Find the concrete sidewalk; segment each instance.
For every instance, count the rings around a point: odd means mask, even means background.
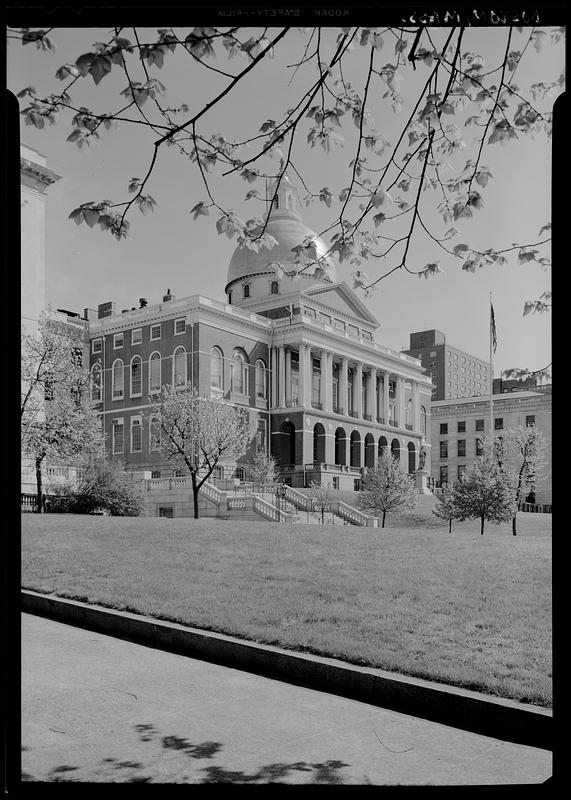
[[[549,751],[490,738],[359,702],[151,648],[24,613],[22,617],[22,769],[27,780],[47,781],[186,783],[436,785],[530,784],[544,782],[551,774],[552,756]]]

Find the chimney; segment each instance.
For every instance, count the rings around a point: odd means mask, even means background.
[[[97,317],[97,311],[93,309],[89,308],[85,308],[84,311],[84,319],[88,320],[89,321],[93,321],[98,318]]]
[[[170,292],[170,289],[171,288],[167,289],[167,294],[165,295],[163,295],[163,302],[170,301],[175,298],[174,297]]]
[[[139,298],[139,299],[140,308],[145,308],[148,304],[148,302],[146,298]]]
[[[98,320],[106,317],[115,315],[116,311],[116,303],[112,302],[106,302],[98,305]]]

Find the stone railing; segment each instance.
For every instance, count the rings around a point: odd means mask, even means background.
[[[312,499],[303,493],[291,487],[286,485],[284,495],[285,499],[297,508],[306,511],[311,511],[313,502]]]
[[[212,484],[205,482],[200,489],[199,493],[204,495],[210,501],[219,506],[222,504],[223,500],[226,495],[227,494]]]
[[[292,515],[286,513],[261,497],[253,494],[253,507],[254,511],[266,519],[275,522],[283,522],[292,521]]]
[[[343,502],[339,501],[337,505],[337,515],[355,525],[377,527],[378,525],[378,521],[376,517],[371,517],[359,510],[354,508]]]
[[[229,511],[234,510],[245,510],[248,504],[246,496],[237,496],[233,497],[227,497],[227,507]]]

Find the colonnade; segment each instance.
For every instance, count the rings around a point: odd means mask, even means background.
[[[328,349],[313,349],[308,343],[299,343],[297,351],[283,345],[271,346],[271,404],[273,408],[284,408],[298,406],[330,412],[416,431],[420,431],[420,399],[418,382],[411,381],[412,387],[408,417],[406,407],[405,378],[358,360],[339,355]],[[314,371],[313,358],[320,358],[320,371]],[[314,382],[314,375],[319,375],[319,381]],[[293,362],[297,355],[297,365]],[[335,382],[338,389],[334,393]]]

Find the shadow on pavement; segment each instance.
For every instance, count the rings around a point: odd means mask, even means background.
[[[350,765],[338,760],[331,760],[315,763],[300,761],[292,763],[273,763],[262,766],[251,772],[227,769],[217,764],[200,767],[191,774],[186,774],[193,766],[192,762],[210,760],[220,755],[223,748],[222,743],[210,741],[195,743],[177,735],[163,735],[153,724],[138,724],[133,726],[140,743],[153,743],[159,748],[146,763],[136,760],[121,760],[111,757],[102,758],[91,771],[87,765],[78,766],[63,764],[51,769],[46,779],[47,782],[68,782],[89,783],[94,782],[117,783],[162,783],[183,782],[209,784],[267,784],[286,783],[296,773],[307,773],[304,783],[338,785],[344,782],[341,770]],[[182,766],[174,761],[168,761],[166,766],[171,768],[170,774],[165,774],[164,751],[176,751],[191,760]],[[23,771],[21,781],[37,781],[41,780]]]

